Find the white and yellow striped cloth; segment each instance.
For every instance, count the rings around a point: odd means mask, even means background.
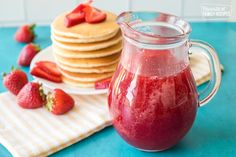
[[[210,70],[208,60],[202,55],[198,53],[194,53],[190,55],[190,63],[191,69],[193,73],[194,77],[196,81],[196,84],[199,85],[209,80],[211,76],[210,74]]]
[[[0,142],[11,152],[14,157],[23,157],[34,156],[38,157],[42,156],[46,156],[66,147],[83,139],[111,124],[110,118],[108,112],[107,100],[106,95],[82,96],[74,96],[76,103],[74,109],[67,114],[62,116],[56,116],[50,113],[44,108],[33,110],[26,110],[19,107],[16,103],[16,97],[7,92],[0,94]],[[196,54],[196,55],[191,56],[191,65],[197,84],[200,84],[208,80],[210,76],[207,60]]]
[[[0,94],[0,141],[10,152],[14,157],[21,157],[36,156],[34,157],[46,156],[66,147],[80,140],[85,138],[111,124],[108,112],[108,108],[105,95],[93,96],[79,96],[73,97],[77,103],[71,112],[65,115],[61,116],[56,116],[50,113],[44,108],[33,110],[26,110],[19,107],[16,103],[16,97],[7,92]]]

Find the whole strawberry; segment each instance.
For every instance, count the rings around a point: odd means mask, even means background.
[[[18,58],[18,65],[23,66],[29,66],[32,60],[37,53],[41,50],[39,46],[35,44],[31,43],[29,44],[28,44],[22,49]]]
[[[4,74],[3,79],[3,84],[9,91],[15,95],[17,95],[19,92],[24,86],[24,85],[28,83],[28,79],[26,73],[19,69],[14,70],[14,68],[12,68],[12,71],[8,74]]]
[[[17,104],[23,108],[28,109],[33,109],[41,107],[45,104],[46,97],[43,91],[42,86],[38,83],[32,82],[30,82],[26,84],[18,94],[17,97]]]
[[[48,94],[47,98],[47,102],[46,106],[49,111],[56,115],[60,115],[65,113],[69,111],[73,108],[74,104],[75,104],[73,98],[65,92],[63,90],[59,89],[55,89],[50,93]]]
[[[35,29],[35,24],[31,24],[33,25],[24,25],[19,28],[18,29],[15,34],[15,40],[22,43],[28,43],[32,42],[35,38],[34,27]]]

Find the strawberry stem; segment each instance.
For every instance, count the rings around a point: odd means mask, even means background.
[[[34,39],[36,36],[36,35],[34,31],[34,30],[36,26],[36,24],[31,24],[29,27],[31,33]]]
[[[46,96],[44,92],[42,84],[40,84],[39,91],[41,97],[44,102],[46,100]]]
[[[37,52],[41,51],[41,48],[39,44],[34,44],[35,47]]]
[[[31,32],[36,26],[36,24],[34,23],[30,25]]]
[[[51,92],[49,92],[47,96],[47,102],[45,106],[46,106],[47,110],[51,112],[53,107],[53,97]]]
[[[2,76],[3,78],[8,74],[4,72],[3,71]]]
[[[11,67],[11,71],[14,71],[15,69],[13,65]]]

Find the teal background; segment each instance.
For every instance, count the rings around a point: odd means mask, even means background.
[[[191,39],[201,39],[213,45],[217,51],[221,62],[224,66],[225,70],[220,90],[212,101],[202,108],[199,108],[196,120],[192,128],[182,141],[174,147],[166,151],[154,153],[141,152],[133,148],[124,142],[117,134],[111,126],[98,133],[88,138],[58,152],[50,156],[53,157],[75,157],[79,156],[98,157],[118,157],[122,156],[133,157],[139,157],[143,156],[148,157],[170,157],[168,156],[194,157],[205,156],[209,157],[236,156],[236,74],[236,23],[229,23],[217,22],[209,23],[202,22],[198,23],[191,23],[193,31],[191,35]],[[0,72],[6,72],[10,70],[11,65],[16,65],[16,61],[19,53],[24,44],[17,43],[12,39],[17,28],[0,28]],[[37,27],[36,30],[37,38],[34,43],[40,44],[43,49],[51,44],[50,37],[50,27]],[[0,144],[0,157],[9,157],[12,155]],[[0,87],[0,92],[6,91],[1,82]],[[29,68],[23,68],[24,71],[28,73]]]

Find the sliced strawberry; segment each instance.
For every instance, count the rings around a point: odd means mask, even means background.
[[[89,23],[98,23],[103,21],[106,20],[106,16],[107,17],[105,12],[101,12],[103,11],[97,9],[90,6],[88,6],[82,11],[84,11],[86,15],[85,16],[85,21]]]
[[[42,78],[46,79],[53,82],[60,83],[62,82],[62,78],[61,77],[52,75],[48,73],[40,68],[36,66],[30,71],[30,73],[31,75]]]
[[[89,23],[98,23],[104,21],[106,18],[106,13],[103,12],[97,9],[90,6],[90,5],[92,2],[92,0],[88,0],[88,1],[79,5],[68,14],[65,17],[64,22],[65,26],[69,28],[70,27],[74,26],[81,23],[85,21]]]
[[[74,26],[81,23],[85,21],[85,14],[83,10],[93,2],[90,0],[88,0],[88,1],[79,5],[68,14],[65,17],[64,22],[65,26],[69,28],[70,27]]]
[[[76,13],[83,12],[83,9],[87,7],[87,6],[91,6],[89,5],[94,1],[92,0],[87,0],[87,1],[77,6],[76,8],[71,11],[71,13]]]
[[[83,3],[79,5],[77,7],[71,11],[71,13],[78,13],[83,12],[83,9],[87,7],[90,3]]]
[[[75,103],[72,97],[62,90],[60,89],[54,89],[52,92],[47,95],[47,102],[46,106],[49,111],[56,115],[60,115],[65,113],[69,111],[73,108]]]
[[[36,66],[50,75],[52,75],[60,77],[61,75],[60,71],[58,70],[57,66],[54,62],[46,61],[38,61],[40,62],[36,62],[35,65]]]
[[[96,82],[95,83],[95,89],[107,89],[108,88],[111,81],[111,78],[109,78]]]
[[[80,12],[76,13],[70,13],[65,16],[64,22],[65,26],[69,28],[70,27],[74,26],[81,23],[85,21],[85,13],[83,12]]]

